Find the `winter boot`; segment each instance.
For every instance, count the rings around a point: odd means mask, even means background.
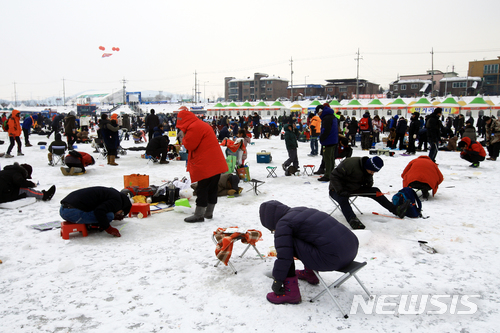
[[[191,216],[184,219],[185,222],[191,223],[200,222],[204,222],[204,217],[207,207],[203,207],[197,206],[196,207],[194,215]]]
[[[109,163],[108,163],[109,165],[118,166],[118,165],[115,161],[115,155],[109,155]]]
[[[318,169],[317,171],[313,172],[313,174],[318,175],[322,175],[326,172],[325,171],[324,169]]]
[[[69,174],[70,169],[69,168],[61,167],[60,169],[62,173],[64,176],[68,176]]]
[[[296,270],[295,273],[300,280],[305,280],[309,283],[313,285],[315,285],[319,284],[319,280],[318,278],[312,270],[305,267],[304,270]]]
[[[121,237],[121,235],[117,229],[111,226],[110,226],[106,229],[105,230],[107,233],[116,237]]]
[[[399,205],[396,209],[396,215],[401,219],[405,217],[405,214],[408,209],[410,206],[411,202],[408,200],[407,200],[402,203],[404,204]]]
[[[365,225],[355,216],[348,221],[348,222],[352,229],[356,230],[357,229],[365,229]]]
[[[295,277],[290,277],[286,278],[283,284],[284,294],[277,294],[274,292],[268,293],[266,298],[270,302],[276,304],[297,304],[301,302],[301,296],[298,284],[298,280],[297,276],[293,276]]]
[[[7,153],[3,156],[6,158],[13,158],[14,156],[8,153]]]
[[[236,194],[236,190],[232,189],[231,189],[227,191],[227,194],[230,196],[234,196]]]
[[[42,190],[43,195],[42,199],[43,201],[47,201],[51,200],[51,199],[54,195],[56,190],[56,186],[54,185],[50,187],[49,190],[45,191],[46,190]]]
[[[211,219],[213,218],[213,213],[215,206],[215,204],[208,204],[206,210],[204,214],[204,218]]]

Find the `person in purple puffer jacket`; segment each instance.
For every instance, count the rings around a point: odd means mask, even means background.
[[[291,208],[278,201],[272,200],[261,204],[259,213],[262,225],[274,233],[277,256],[272,273],[274,280],[272,286],[273,292],[267,294],[267,300],[275,304],[282,304],[286,303],[297,304],[302,300],[298,286],[298,279],[305,280],[311,284],[318,284],[319,281],[313,271],[331,271],[343,268],[352,262],[357,254],[359,243],[355,234],[342,224],[326,213],[315,209],[304,207]],[[305,270],[295,270],[294,257],[300,259],[304,265]]]

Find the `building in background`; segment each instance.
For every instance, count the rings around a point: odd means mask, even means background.
[[[326,99],[334,98],[339,100],[348,99],[355,99],[357,94],[362,95],[375,95],[379,93],[380,88],[379,84],[376,84],[364,79],[358,79],[354,78],[352,79],[327,79],[327,83],[324,87],[324,94]]]
[[[272,100],[276,100],[279,98],[286,98],[287,94],[288,80],[283,78],[272,76],[262,73],[255,73],[253,78],[249,77],[242,79],[237,79],[234,77],[225,77],[225,97],[226,101],[240,101]]]
[[[469,62],[468,75],[475,77],[480,77],[482,80],[482,86],[481,93],[485,95],[500,95],[500,75],[499,71],[500,63],[500,55],[497,59],[489,60],[477,61],[473,61]]]

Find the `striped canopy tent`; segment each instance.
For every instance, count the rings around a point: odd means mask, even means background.
[[[354,99],[347,104],[340,107],[343,109],[345,109],[354,110],[361,109],[362,105],[361,104],[358,100]]]
[[[400,98],[397,98],[397,99],[390,103],[386,105],[387,108],[396,109],[405,109],[409,106]]]
[[[449,115],[459,114],[461,106],[454,98],[450,96],[444,100],[440,103],[434,106],[444,109],[443,110],[443,114],[451,114]]]
[[[385,106],[380,100],[376,98],[369,102],[366,106],[362,107],[362,108],[366,110],[377,109],[383,109]]]
[[[290,107],[290,112],[294,113],[307,113],[307,108],[303,108],[300,104],[295,104]]]
[[[409,104],[408,113],[419,112],[421,115],[426,114],[431,114],[434,110],[434,106],[427,98],[423,97],[417,101]]]
[[[490,109],[491,107],[491,105],[487,103],[486,102],[482,97],[479,96],[475,98],[469,103],[462,108],[467,109],[476,109],[481,110]]]

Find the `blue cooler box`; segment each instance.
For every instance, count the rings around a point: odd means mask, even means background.
[[[267,151],[263,150],[259,153],[257,153],[257,163],[269,163],[272,161],[272,157],[270,152],[265,152]]]

